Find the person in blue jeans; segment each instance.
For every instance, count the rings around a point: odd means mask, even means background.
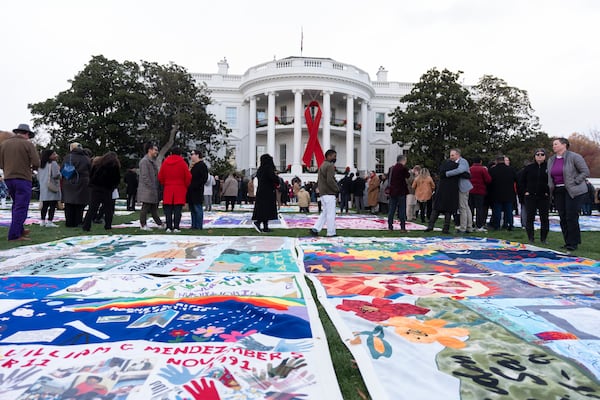
[[[406,197],[409,192],[408,185],[406,179],[409,178],[410,174],[406,166],[407,159],[405,155],[398,155],[396,164],[390,167],[388,174],[389,186],[389,197],[388,226],[388,230],[393,231],[394,216],[397,211],[401,227],[400,232],[403,233],[407,232],[406,227],[407,214],[406,213]]]
[[[201,152],[197,150],[193,150],[190,154],[191,160],[191,169],[190,171],[192,176],[190,185],[187,191],[187,200],[191,214],[191,229],[203,229],[203,214],[204,186],[208,179],[208,169],[206,165],[203,161],[203,156]]]

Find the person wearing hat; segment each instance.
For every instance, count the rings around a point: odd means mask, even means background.
[[[9,192],[10,197],[13,199],[11,224],[8,233],[8,240],[31,240],[27,237],[29,230],[24,229],[24,225],[27,215],[32,192],[32,180],[33,170],[37,170],[40,165],[40,159],[34,145],[28,140],[36,135],[27,124],[20,124],[17,128],[13,130],[14,136],[4,140],[0,146],[0,167],[4,172],[4,179]]]

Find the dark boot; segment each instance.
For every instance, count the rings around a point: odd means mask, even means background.
[[[439,213],[437,210],[433,210],[429,220],[427,229],[424,231],[427,232],[433,231],[434,226],[437,219],[439,215]]]
[[[263,223],[264,229],[263,227],[263,232],[272,232],[272,230],[268,228],[268,221],[264,221]]]
[[[405,233],[407,232],[406,227],[406,221],[402,221],[402,219],[400,222],[401,226],[400,233]]]
[[[450,232],[449,229],[452,216],[450,213],[445,213],[444,222],[443,226],[442,233],[447,234],[451,233]]]

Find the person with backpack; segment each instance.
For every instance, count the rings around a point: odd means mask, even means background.
[[[84,210],[90,201],[89,184],[91,169],[91,160],[88,154],[84,150],[80,143],[73,142],[69,145],[70,153],[63,158],[63,166],[62,171],[65,171],[65,165],[71,165],[75,168],[71,176],[62,172],[62,192],[64,204],[65,222],[65,227],[77,227],[82,225]]]

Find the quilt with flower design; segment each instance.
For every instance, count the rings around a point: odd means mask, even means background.
[[[345,238],[323,239],[308,238],[300,240],[306,269],[317,290],[318,296],[345,343],[353,354],[373,399],[600,399],[600,294],[599,263],[592,260],[568,256],[533,247],[495,240],[470,238],[392,238]]]

